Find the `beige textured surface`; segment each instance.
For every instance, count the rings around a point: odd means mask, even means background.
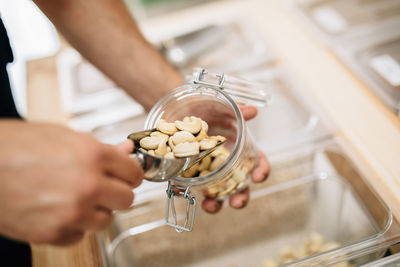
[[[147,36],[154,40],[168,35],[166,27],[174,31],[183,31],[197,22],[196,15],[201,15],[202,20],[212,17],[221,19],[229,14],[249,14],[278,52],[283,62],[289,65],[303,81],[337,127],[339,134],[351,143],[363,161],[368,172],[373,174],[370,182],[395,211],[400,205],[400,120],[390,111],[369,91],[367,87],[348,71],[334,55],[325,47],[286,9],[284,1],[277,0],[271,1],[263,0],[259,1],[234,1],[233,5],[223,6],[217,2],[206,6],[213,7],[213,12],[208,12],[207,7],[202,7],[189,11],[180,12],[172,17],[166,22],[164,17],[142,25],[148,32]],[[64,123],[67,119],[60,109],[57,85],[54,57],[28,63],[28,118],[32,120],[41,120]],[[56,248],[48,246],[33,246],[34,267],[67,266],[89,267],[102,266],[98,251],[98,247],[94,234],[89,234],[80,244],[67,248]],[[181,24],[182,19],[188,23]]]

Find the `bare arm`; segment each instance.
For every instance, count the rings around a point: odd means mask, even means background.
[[[168,91],[181,85],[183,81],[181,75],[164,59],[162,55],[145,40],[124,4],[121,0],[35,0],[35,2],[51,20],[72,45],[90,61],[100,69],[148,110]]]
[[[162,55],[149,44],[144,38],[121,0],[34,0],[38,5],[70,42],[74,46],[86,57],[139,102],[148,110],[155,104],[157,100],[170,90],[179,86],[183,83],[183,79],[177,71],[164,59]],[[253,182],[259,182],[265,180],[269,172],[269,164],[266,158],[262,155],[260,163],[253,175]],[[237,208],[243,208],[249,199],[248,191],[244,191],[233,196],[230,201],[231,206]],[[203,208],[210,212],[217,212],[222,204],[214,200],[206,200],[203,204]],[[242,110],[247,120],[255,116],[257,112],[254,107],[246,107]]]

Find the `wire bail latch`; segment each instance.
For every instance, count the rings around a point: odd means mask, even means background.
[[[189,232],[193,230],[196,208],[196,201],[194,196],[190,195],[190,186],[186,187],[179,186],[175,185],[172,185],[170,181],[168,183],[168,187],[166,191],[167,195],[166,220],[166,224],[170,226],[174,227],[177,232],[181,232],[185,231]],[[182,226],[178,225],[178,220],[175,207],[175,198],[182,198],[187,199],[185,220]],[[173,223],[169,222],[170,216],[170,210],[172,211]],[[190,226],[188,227],[189,222],[190,222]],[[192,212],[189,211],[192,210]]]
[[[208,75],[208,71],[204,69],[201,69],[198,73],[198,74],[193,81],[194,84],[199,84],[212,87],[216,87],[222,90],[223,88],[224,90],[225,75],[224,73],[220,74],[216,74],[216,77],[219,79],[218,84],[215,84],[207,82],[204,81],[204,76],[207,75]]]

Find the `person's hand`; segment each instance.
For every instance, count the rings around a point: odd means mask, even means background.
[[[257,183],[262,182],[267,179],[270,170],[270,166],[268,161],[265,155],[260,151],[258,153],[258,161],[251,175],[252,182]],[[239,209],[244,208],[247,204],[250,197],[248,188],[234,194],[230,197],[229,204],[232,208]],[[222,208],[223,202],[212,199],[207,198],[203,200],[202,205],[203,210],[210,213],[216,213]],[[257,108],[250,106],[240,106],[241,111],[243,116],[245,120],[249,120],[257,116]]]
[[[79,240],[86,230],[100,230],[109,224],[112,219],[112,211],[129,208],[133,200],[132,189],[140,184],[142,180],[143,172],[139,164],[127,155],[133,150],[133,143],[129,140],[116,147],[100,143],[88,135],[75,132],[63,127],[49,124],[28,123],[9,120],[2,120],[0,126],[0,234],[16,239],[36,243],[48,243],[58,245],[70,244]]]

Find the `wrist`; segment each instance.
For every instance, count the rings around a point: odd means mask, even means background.
[[[176,70],[171,67],[163,73],[161,72],[155,74],[155,77],[148,77],[146,82],[141,85],[143,86],[138,85],[137,83],[130,88],[126,88],[125,92],[127,92],[137,101],[142,105],[147,112],[165,95],[171,91],[183,85],[184,83],[184,77]]]

